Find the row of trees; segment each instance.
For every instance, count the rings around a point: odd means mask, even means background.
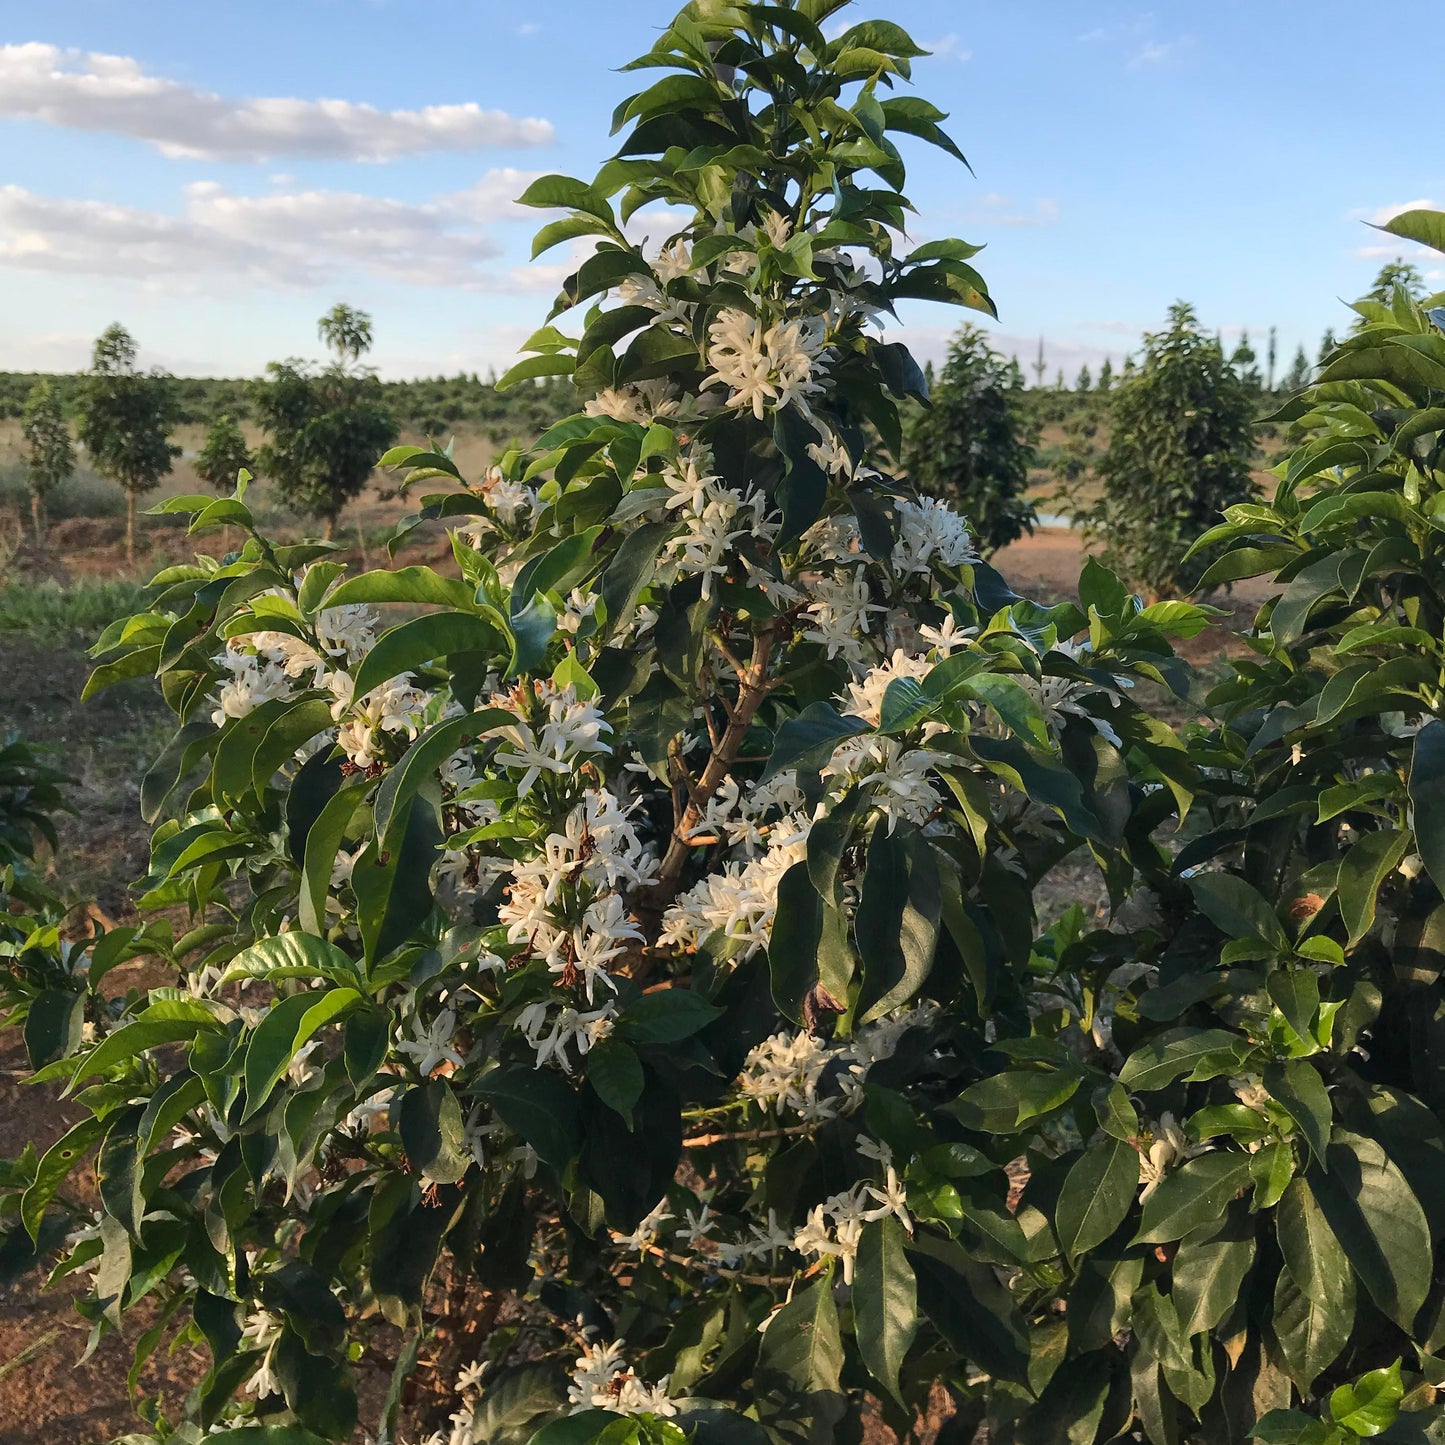
[[[1293,393],[1305,387],[1338,344],[1333,328],[1325,330],[1313,366],[1302,343],[1298,345],[1288,369],[1279,371],[1277,329],[1271,326],[1268,333],[1263,371],[1247,330],[1242,332],[1233,351],[1227,353],[1229,365],[1243,384],[1256,393]],[[1095,376],[1086,363],[1081,366],[1071,386],[1066,382],[1063,370],[1058,368],[1052,390],[1086,395],[1092,392],[1108,395],[1121,375],[1126,379],[1135,369],[1134,357],[1128,356],[1117,376],[1111,360],[1106,357]],[[1383,268],[1370,294],[1393,291],[1397,273],[1413,297],[1423,296],[1423,284],[1415,267],[1392,262]],[[1035,389],[1045,389],[1043,379],[1046,369],[1044,342],[1041,337],[1037,357],[1030,367],[1035,376]],[[1223,336],[1216,336],[1218,346],[1224,351]]]
[[[1203,563],[1180,563],[1189,541],[1213,522],[1225,507],[1249,499],[1255,490],[1250,473],[1258,392],[1215,336],[1203,331],[1192,308],[1181,302],[1171,308],[1167,329],[1146,336],[1142,361],[1129,367],[1109,395],[1110,443],[1099,469],[1103,492],[1074,515],[1092,539],[1102,541],[1105,561],[1143,591],[1155,596],[1172,586],[1190,586],[1203,570]],[[911,426],[905,459],[910,476],[924,491],[950,499],[966,511],[984,551],[993,552],[1031,530],[1037,516],[1027,494],[1035,453],[1036,424],[1017,364],[993,351],[983,330],[969,325],[956,336],[934,390],[932,404]]]
[[[230,490],[242,470],[258,469],[273,482],[284,505],[323,522],[328,538],[342,509],[361,492],[380,454],[395,442],[399,431],[384,405],[380,381],[361,361],[372,345],[371,319],[367,314],[340,303],[320,319],[318,331],[331,353],[330,363],[319,368],[295,359],[270,364],[264,377],[247,384],[247,399],[266,440],[253,453],[235,416],[225,412],[212,422],[194,463],[197,475],[215,490]],[[134,338],[116,323],[96,340],[89,369],[76,395],[76,436],[97,473],[121,486],[126,498],[125,557],[134,565],[136,498],[158,487],[182,450],[171,438],[182,417],[175,379],[162,371],[140,368]],[[32,386],[21,417],[36,545],[44,545],[47,502],[75,471],[76,450],[56,386],[47,378]]]

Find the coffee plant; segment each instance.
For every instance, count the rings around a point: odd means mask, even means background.
[[[699,0],[632,67],[667,72],[618,108],[625,143],[592,183],[546,176],[522,199],[560,212],[537,245],[595,240],[509,379],[571,377],[585,406],[470,483],[442,449],[397,447],[382,461],[423,492],[408,524],[448,523],[450,563],[348,574],[327,543],[274,544],[236,493],[168,500],[196,534],[239,528],[241,550],[160,572],[141,611],[106,630],[89,690],[153,674],[179,723],[141,788],[155,831],[137,924],[74,945],[11,916],[4,1007],[24,1032],[35,1083],[61,1087],[84,1113],[59,1142],[0,1171],[4,1273],[47,1259],[100,1338],[136,1321],[138,1369],[161,1346],[196,1345],[210,1362],[180,1411],[146,1400],[131,1444],[305,1445],[367,1439],[465,1445],[859,1440],[870,1416],[904,1437],[1030,1443],[1437,1440],[1441,1350],[1438,887],[1445,835],[1432,836],[1441,623],[1431,564],[1445,340],[1408,298],[1380,310],[1290,413],[1304,440],[1273,502],[1233,509],[1207,546],[1219,579],[1278,572],[1279,588],[1207,722],[1190,722],[1192,674],[1171,648],[1210,622],[1200,606],[1141,602],[1097,562],[1084,567],[1077,603],[1033,604],[978,558],[963,518],[872,465],[899,452],[899,405],[924,393],[922,372],[878,327],[905,297],[992,309],[962,242],[906,247],[902,133],[957,152],[933,106],[895,91],[921,50],[892,23],[830,24],[842,0],[727,5]],[[1111,906],[1041,919],[1036,900],[1061,861],[1091,857]],[[171,973],[166,986],[118,988],[116,965],[143,956]],[[651,216],[669,235],[639,245],[627,223]],[[70,1177],[93,1160],[98,1210]]]

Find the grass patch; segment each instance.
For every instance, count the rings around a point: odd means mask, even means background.
[[[85,579],[67,586],[51,581],[11,581],[0,585],[0,633],[29,637],[42,642],[49,640],[68,646],[87,646],[116,618],[139,609],[144,589],[139,582],[115,579]]]

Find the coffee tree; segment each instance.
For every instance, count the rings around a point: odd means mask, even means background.
[[[1248,468],[1254,448],[1250,432],[1259,390],[1257,372],[1251,385],[1239,372],[1254,363],[1245,340],[1233,361],[1227,359],[1218,340],[1202,332],[1193,309],[1181,301],[1170,309],[1168,329],[1146,335],[1143,361],[1114,388],[1110,400],[1110,442],[1097,468],[1103,491],[1093,505],[1076,513],[1088,536],[1102,543],[1101,557],[1148,595],[1196,585],[1203,564],[1184,560],[1190,543],[1230,505],[1250,500],[1255,490]]]
[[[940,496],[967,513],[973,533],[985,555],[1031,532],[1036,514],[1027,494],[1029,471],[1036,457],[1023,394],[1022,375],[1016,363],[994,351],[982,329],[966,325],[952,340],[938,386],[931,388],[930,404],[908,430],[905,457],[911,479],[927,494]]]
[[[128,567],[135,564],[135,513],[137,497],[156,488],[169,472],[181,449],[169,439],[181,416],[174,379],[164,372],[139,370],[136,342],[120,324],[111,324],[97,339],[93,347],[91,370],[81,379],[78,435],[96,472],[120,485],[126,497],[125,553]]]
[[[21,418],[21,430],[26,445],[25,468],[30,493],[34,539],[37,547],[44,547],[46,507],[47,499],[72,476],[75,464],[74,448],[69,428],[51,384],[42,380],[33,386],[27,396]]]
[[[100,1337],[142,1313],[141,1357],[172,1340],[204,1347],[211,1364],[177,1417],[149,1401],[139,1442],[305,1445],[370,1436],[445,1444],[856,1440],[871,1409],[899,1431],[1012,1442],[1424,1439],[1439,1369],[1438,1126],[1430,1100],[1431,876],[1428,667],[1342,681],[1327,626],[1369,632],[1359,647],[1437,647],[1426,554],[1434,489],[1422,429],[1405,458],[1331,405],[1437,411],[1390,381],[1326,380],[1298,424],[1338,427],[1342,449],[1282,487],[1278,503],[1231,514],[1222,568],[1284,569],[1282,596],[1362,518],[1381,538],[1281,632],[1279,600],[1262,617],[1254,657],[1218,695],[1225,722],[1178,732],[1140,702],[1190,689],[1169,641],[1206,625],[1202,608],[1140,601],[1096,562],[1080,578],[1079,604],[1033,605],[977,558],[962,518],[870,466],[869,438],[896,456],[899,408],[923,378],[874,323],[902,297],[991,306],[961,242],[905,249],[901,131],[952,149],[932,106],[892,92],[921,51],[889,22],[823,32],[840,3],[688,6],[635,67],[667,72],[618,108],[624,146],[592,183],[547,176],[524,199],[557,210],[537,245],[597,239],[511,377],[572,376],[585,406],[469,484],[445,452],[398,447],[385,460],[426,492],[414,522],[449,522],[451,564],[347,575],[324,542],[280,547],[257,529],[244,495],[174,499],[194,530],[243,528],[241,552],[161,572],[142,611],[107,630],[91,688],[154,673],[179,722],[141,791],[157,829],[139,903],[151,919],[76,948],[32,933],[4,996],[36,1071],[84,1105],[83,1119],[46,1154],[12,1160],[0,1180],[6,1269],[51,1257]],[[1112,910],[1038,925],[1034,896],[1061,859],[1083,850],[1098,864]],[[1436,339],[1415,310],[1374,348],[1428,388]],[[106,976],[138,953],[174,967],[172,985],[119,993]],[[677,226],[657,247],[632,242],[626,222],[656,206]],[[93,1156],[101,1208],[93,1216],[67,1177]],[[1392,953],[1419,923],[1409,978]],[[1322,500],[1291,511],[1306,477]]]

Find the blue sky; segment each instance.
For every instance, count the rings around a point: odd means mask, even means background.
[[[548,309],[558,272],[525,263],[537,216],[509,205],[533,172],[589,174],[607,154],[611,107],[636,85],[614,68],[642,51],[673,11],[670,2],[611,5],[588,0],[204,0],[11,0],[0,24],[0,369],[80,367],[100,328],[118,318],[136,334],[146,359],[186,374],[251,374],[278,356],[316,354],[315,317],[340,298],[374,313],[378,368],[392,377],[502,367]],[[1445,28],[1440,0],[1395,0],[1385,25],[1345,0],[1231,0],[1143,7],[1086,0],[875,0],[843,14],[895,18],[937,54],[915,65],[916,89],[943,107],[976,175],[920,145],[909,149],[918,239],[954,234],[988,246],[978,261],[999,306],[998,344],[1030,358],[1042,334],[1050,372],[1123,356],[1181,295],[1228,338],[1277,326],[1282,367],[1301,340],[1312,356],[1325,326],[1346,324],[1339,298],[1358,295],[1399,245],[1363,224],[1413,202],[1445,203],[1433,86],[1409,79],[1405,57],[1437,53]],[[934,309],[908,313],[904,333],[923,357],[940,355],[954,317]]]

